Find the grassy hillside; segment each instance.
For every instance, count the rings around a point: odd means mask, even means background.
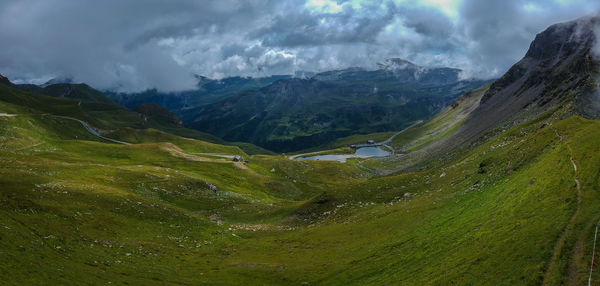
[[[77,101],[20,91],[0,82],[0,217],[0,278],[5,285],[42,284],[227,285],[573,285],[600,284],[595,237],[600,218],[600,121],[577,116],[592,116],[596,107],[581,108],[596,93],[589,93],[599,66],[589,56],[589,46],[576,45],[566,31],[578,31],[572,22],[551,29],[537,37],[545,42],[550,33],[567,42],[564,46],[550,45],[560,57],[556,57],[533,42],[532,51],[495,84],[464,94],[438,115],[401,133],[391,143],[399,152],[383,159],[350,159],[347,163],[291,160],[279,155],[251,155],[236,147],[185,138],[161,130],[101,122],[104,115],[94,118]],[[114,144],[89,133],[80,123],[53,114],[75,117],[112,128],[106,135],[135,144]],[[555,64],[525,71],[518,68],[530,65],[533,58]],[[221,155],[243,155],[249,162],[235,162]],[[339,144],[366,139],[359,136],[340,140]],[[519,93],[510,93],[513,86],[520,86]],[[129,115],[118,115],[110,119],[117,121]]]
[[[481,97],[490,86],[485,86],[468,92],[457,99],[448,107],[444,110],[436,115],[430,120],[406,131],[398,136],[390,143],[394,148],[406,153],[412,152],[424,148],[434,142],[439,142],[448,135],[454,132],[479,104]]]
[[[188,154],[197,153],[243,154],[237,148],[187,139],[156,130],[119,129],[108,136],[137,143],[129,146],[100,142],[75,122],[43,115],[25,106],[34,100],[50,99],[25,96],[23,105],[0,102],[0,112],[20,115],[0,117],[0,212],[5,219],[0,222],[0,274],[5,284],[167,284],[365,284],[446,285],[450,284],[505,285],[539,284],[546,278],[549,284],[584,281],[591,257],[594,225],[600,217],[598,183],[599,122],[576,117],[561,118],[561,109],[542,114],[470,149],[428,161],[429,169],[379,178],[360,167],[370,161],[353,160],[348,163],[294,161],[278,156],[249,156],[250,162],[245,165],[214,157]],[[473,103],[465,102],[414,129],[423,131],[404,134],[395,142],[419,151],[461,122],[460,114]],[[61,99],[51,99],[62,105],[73,107]]]
[[[231,143],[206,133],[185,128],[168,115],[165,110],[157,106],[152,110],[148,110],[148,106],[140,113],[126,109],[113,101],[100,92],[84,84],[54,84],[43,88],[31,85],[13,85],[7,80],[7,84],[0,84],[0,100],[7,106],[5,110],[17,113],[14,109],[8,109],[8,104],[17,105],[20,112],[41,113],[73,117],[87,122],[102,133],[109,133],[122,128],[131,128],[142,129],[153,128],[177,135],[209,142],[234,146],[238,146],[251,154],[273,154],[272,152],[249,143]]]
[[[239,147],[221,145],[177,136],[155,129],[144,129],[144,130],[128,128],[122,128],[106,135],[107,137],[135,144],[146,143],[151,143],[166,142],[174,144],[181,148],[184,151],[190,153],[207,153],[234,154],[245,155]]]
[[[351,145],[361,144],[365,144],[369,140],[373,140],[376,142],[381,142],[389,138],[397,132],[384,132],[365,134],[358,134],[340,138],[326,144],[320,146],[307,149],[299,152],[309,152],[313,151],[334,149],[343,147],[347,147]]]

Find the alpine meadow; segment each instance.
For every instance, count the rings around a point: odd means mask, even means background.
[[[561,1],[391,0],[218,0],[128,0],[124,1],[8,0],[0,2],[0,189],[0,280],[2,285],[600,285],[600,3],[590,0]]]

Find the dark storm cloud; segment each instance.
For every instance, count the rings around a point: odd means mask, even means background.
[[[156,0],[5,0],[0,2],[0,37],[2,44],[0,55],[0,72],[14,79],[43,81],[52,77],[68,77],[103,89],[138,90],[155,87],[165,91],[194,88],[194,73],[218,78],[232,75],[259,76],[274,74],[290,74],[298,70],[318,71],[353,66],[374,67],[378,61],[391,57],[401,57],[423,65],[451,66],[465,69],[465,76],[476,75],[480,77],[498,76],[523,55],[534,36],[550,24],[576,18],[593,12],[600,7],[598,1],[528,1],[516,0],[494,1],[471,0],[441,1],[451,4],[438,8],[428,0],[417,1],[383,0],[376,1],[292,0],[174,0],[170,1]]]
[[[396,13],[396,6],[390,3],[386,3],[383,11],[380,6],[375,7],[369,6],[365,7],[359,12],[350,7],[339,13],[331,14],[316,15],[306,11],[290,15],[288,14],[277,16],[267,27],[260,29],[256,32],[251,34],[251,38],[262,39],[264,45],[269,46],[288,47],[336,44],[361,43],[372,43],[380,32],[393,21]]]
[[[169,90],[192,88],[195,83],[189,68],[175,61],[172,49],[158,43],[169,38],[189,38],[209,32],[222,32],[242,26],[264,11],[264,7],[274,6],[268,1],[172,1],[150,0],[123,1],[119,0],[99,1],[55,0],[19,0],[15,1],[3,1],[0,13],[0,37],[4,46],[0,56],[0,71],[14,78],[71,77],[78,81],[87,82],[101,88],[118,88],[128,90],[136,90],[153,87]]]

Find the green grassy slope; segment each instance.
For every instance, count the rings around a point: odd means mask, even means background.
[[[408,128],[396,136],[389,144],[395,151],[393,156],[378,158],[372,158],[362,163],[362,166],[381,174],[388,174],[421,166],[426,162],[433,160],[441,156],[445,156],[456,153],[457,150],[466,149],[471,146],[461,146],[462,141],[457,139],[458,132],[467,118],[479,105],[479,101],[489,86],[486,86],[470,91],[458,98],[449,106],[436,115],[424,122]]]
[[[55,117],[49,113],[78,117],[101,125],[102,116],[93,117],[75,101],[18,91],[0,83],[0,217],[0,280],[7,285],[40,284],[239,285],[585,285],[592,265],[591,285],[600,284],[600,271],[594,263],[595,231],[600,222],[600,122],[576,115],[593,116],[595,105],[582,110],[581,105],[594,99],[598,63],[590,57],[591,37],[582,46],[569,30],[592,35],[596,17],[557,26],[539,35],[531,46],[533,51],[493,85],[466,94],[437,116],[398,135],[391,144],[400,152],[385,159],[351,159],[347,163],[291,160],[279,155],[245,155],[239,148],[183,138],[161,130],[126,126],[117,115],[111,136],[137,144],[125,145],[102,142],[74,121]],[[197,153],[242,154],[249,163],[236,162],[213,155],[193,155]]]
[[[357,167],[368,162],[355,160],[348,163],[292,161],[279,156],[250,156],[247,166],[208,156],[189,155],[191,151],[240,154],[240,149],[182,138],[156,130],[120,129],[110,136],[140,144],[126,146],[99,142],[76,123],[42,115],[25,106],[1,102],[0,112],[21,114],[14,117],[0,116],[0,215],[0,274],[5,284],[93,284],[122,283],[151,285],[172,284],[365,284],[446,285],[450,284],[517,285],[584,281],[591,256],[594,224],[600,218],[598,190],[600,122],[574,117],[560,119],[564,112],[557,109],[517,126],[474,148],[429,161],[430,169],[377,178]],[[427,146],[428,138],[445,132],[426,133],[400,139],[421,149]],[[452,130],[452,124],[437,124],[435,119],[424,124],[431,130]],[[579,193],[574,178],[582,182]],[[446,119],[458,116],[439,114]],[[579,168],[574,172],[572,158]],[[36,99],[23,96],[26,102]]]
[[[460,125],[477,106],[481,97],[490,86],[485,86],[478,89],[468,92],[457,99],[448,107],[428,121],[420,125],[410,129],[396,137],[391,143],[391,146],[406,153],[421,149],[434,142],[440,141],[448,135],[457,130]]]
[[[16,88],[8,82],[0,85],[0,99],[8,112],[17,113],[15,109],[21,112],[58,115],[72,117],[88,122],[91,126],[100,129],[101,133],[114,131],[123,128],[133,128],[140,129],[153,128],[177,135],[218,144],[223,144],[240,147],[250,154],[273,154],[272,152],[249,143],[231,143],[206,133],[189,129],[158,116],[147,116],[127,109],[119,105],[99,92],[84,84],[55,84],[42,89],[37,86],[34,90],[39,92],[30,91],[31,87],[26,88],[22,87]]]
[[[573,178],[581,176],[573,170],[571,158],[577,161],[580,166],[590,166],[597,173],[597,159],[588,155],[598,152],[600,145],[590,138],[597,135],[598,123],[573,117],[539,129],[552,120],[529,122],[502,135],[453,161],[443,162],[435,169],[416,173],[373,179],[349,189],[329,192],[313,205],[311,212],[318,221],[313,227],[271,236],[254,235],[260,242],[252,241],[232,259],[232,263],[247,255],[253,257],[253,265],[276,264],[292,268],[281,274],[285,277],[296,277],[295,282],[310,281],[319,284],[376,284],[397,283],[411,285],[436,284],[483,284],[494,285],[539,284],[545,275],[560,237],[565,229],[569,229],[572,236],[582,238],[580,261],[590,261],[592,233],[589,226],[594,224],[598,217],[597,175],[591,176],[589,185],[582,184],[582,195],[587,203],[577,206],[578,194]],[[567,270],[575,244],[566,244],[561,248],[566,255],[558,261]],[[553,284],[570,278],[565,274],[549,279]],[[580,213],[574,222],[569,221],[578,208]],[[578,227],[577,221],[585,222],[589,228]],[[585,279],[584,275],[575,276],[576,282]],[[584,262],[576,271],[585,272]],[[549,272],[562,271],[558,266]],[[574,151],[585,148],[585,154]],[[263,255],[254,254],[260,250]]]
[[[389,138],[397,132],[378,132],[380,133],[360,134],[353,135],[346,137],[340,138],[326,144],[317,147],[311,148],[299,152],[302,152],[300,153],[322,150],[337,149],[335,148],[347,147],[351,145],[361,144],[365,144],[369,140],[373,140],[376,142],[380,142],[385,140]]]
[[[136,144],[143,143],[149,143],[168,142],[176,145],[186,152],[191,153],[208,153],[212,152],[222,154],[231,154],[246,155],[238,147],[221,145],[177,136],[155,129],[144,129],[144,130],[129,128],[123,128],[105,135],[108,137],[122,141]]]
[[[227,161],[183,154],[173,143],[141,144],[126,146],[69,139],[82,132],[81,127],[76,125],[53,129],[37,116],[20,115],[13,117],[0,117],[2,147],[0,154],[3,164],[0,170],[0,211],[3,217],[0,241],[2,248],[0,274],[5,283],[47,284],[98,283],[126,281],[136,284],[191,281],[195,280],[189,268],[183,271],[162,268],[181,263],[182,259],[208,258],[208,262],[203,271],[210,272],[212,267],[219,264],[229,245],[237,240],[226,227],[210,221],[207,217],[218,212],[226,222],[230,217],[246,213],[246,220],[257,212],[268,212],[270,217],[277,217],[288,211],[287,205],[310,198],[317,190],[308,184],[324,183],[317,179],[296,184],[285,177],[287,171],[298,174],[312,165],[285,161],[253,159],[250,168]],[[181,138],[174,138],[185,149],[207,144]],[[341,169],[315,166],[324,173],[333,172],[338,177]],[[228,146],[215,146],[209,152],[222,152]],[[208,183],[217,186],[217,192],[212,191]],[[274,175],[268,169],[279,168]],[[148,271],[157,273],[147,276]],[[31,266],[24,270],[23,265]]]

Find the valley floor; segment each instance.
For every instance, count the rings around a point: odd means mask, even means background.
[[[600,122],[571,117],[562,120],[542,116],[517,126],[472,149],[427,162],[427,168],[380,177],[363,168],[360,159],[348,163],[296,161],[280,156],[242,154],[240,149],[181,138],[165,142],[156,135],[138,138],[154,138],[131,145],[112,144],[90,134],[80,123],[63,118],[28,114],[0,117],[0,277],[5,285],[40,284],[170,284],[193,285],[245,284],[476,285],[587,284],[594,248],[594,231],[600,216],[599,184],[600,164]],[[244,164],[202,153],[244,156],[249,162]],[[600,269],[593,268],[591,282],[600,282]]]

